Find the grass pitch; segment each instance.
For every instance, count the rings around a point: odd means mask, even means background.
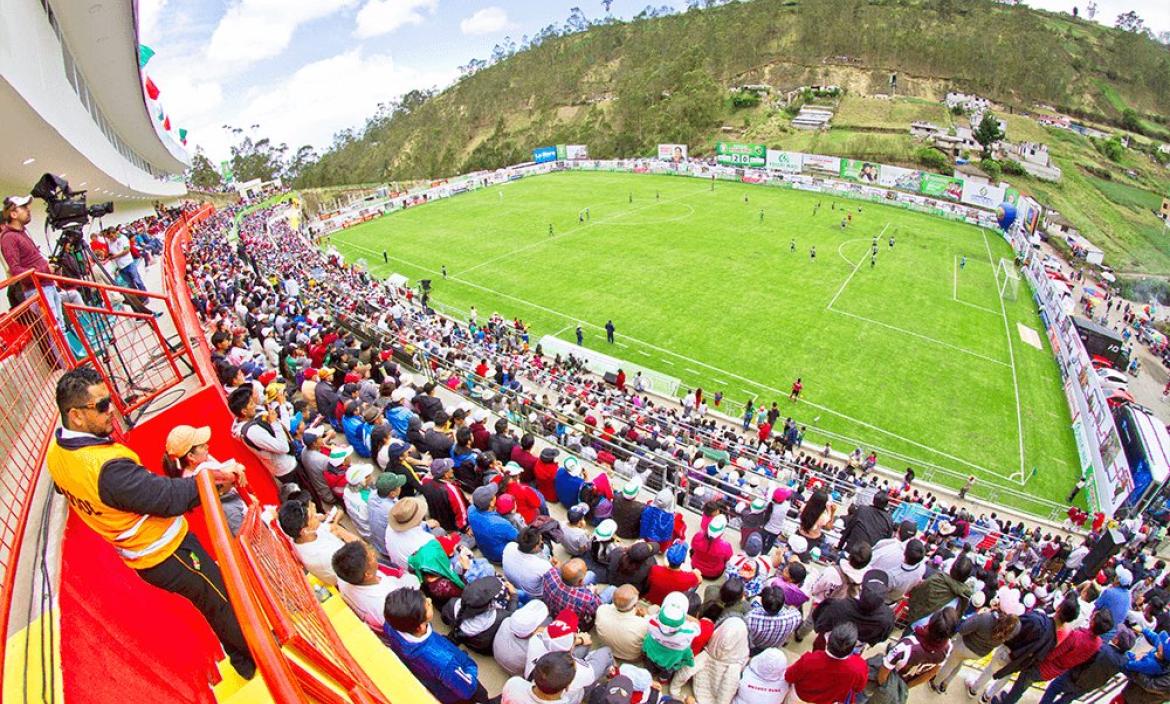
[[[818,449],[830,438],[835,449],[877,448],[880,462],[893,467],[914,466],[917,475],[957,486],[968,472],[983,480],[972,493],[1042,512],[1023,497],[991,492],[991,484],[1021,488],[1013,473],[1038,471],[1021,492],[1060,502],[1077,476],[1077,456],[1059,375],[1025,282],[1015,301],[1000,301],[993,267],[1012,250],[997,234],[893,207],[754,185],[665,176],[574,172],[530,178],[426,205],[357,226],[332,237],[332,243],[351,259],[365,258],[374,274],[433,279],[432,300],[465,310],[474,304],[483,317],[494,311],[530,322],[533,344],[546,333],[571,341],[578,321],[586,328],[585,345],[681,379],[685,387],[726,394],[723,411],[737,415],[744,401],[779,402],[783,414],[809,426],[804,448]],[[786,401],[789,386],[798,375],[805,384],[800,403]],[[1035,330],[1044,346],[1041,350],[1022,341],[1018,325]],[[613,319],[618,343],[607,345],[602,325]],[[588,206],[590,220],[579,224],[577,215]]]

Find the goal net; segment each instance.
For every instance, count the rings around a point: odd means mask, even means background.
[[[1013,262],[1003,258],[1001,258],[998,263],[995,273],[999,296],[1003,299],[1013,301],[1017,299],[1020,282],[1020,277]]]

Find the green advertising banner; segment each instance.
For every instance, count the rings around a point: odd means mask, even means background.
[[[560,144],[556,146],[556,160],[561,161],[566,160],[567,156],[567,150],[566,145]]]
[[[963,185],[963,179],[929,173],[922,173],[921,192],[924,196],[957,202],[961,200]]]
[[[723,165],[756,168],[765,168],[767,151],[766,145],[724,142],[716,142],[716,160],[718,164]]]
[[[234,175],[230,160],[222,160],[220,164],[221,169],[219,170],[224,181],[229,184],[234,182]]]
[[[879,181],[880,165],[870,162],[842,158],[840,164],[840,176],[845,179],[875,184]]]
[[[1011,188],[1009,187],[1005,193],[1005,201],[1013,205],[1018,205],[1020,193],[1017,189]]]

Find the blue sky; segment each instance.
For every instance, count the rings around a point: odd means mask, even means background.
[[[247,129],[259,123],[257,134],[287,143],[292,151],[304,143],[324,150],[337,130],[360,126],[378,105],[414,88],[448,85],[458,74],[458,67],[473,58],[487,58],[493,46],[509,35],[518,42],[524,34],[533,35],[550,23],[562,24],[573,6],[580,6],[590,19],[604,15],[600,0],[160,0],[139,0],[141,40],[158,52],[146,69],[161,90],[160,102],[176,126],[188,128],[191,149],[200,144],[215,161],[226,157],[233,138],[221,127],[226,124]],[[1099,21],[1111,23],[1118,13],[1135,8],[1156,31],[1170,30],[1170,3],[1146,3],[1129,0],[1097,0]],[[637,14],[650,0],[613,0],[612,13],[620,18]],[[1029,4],[1066,12],[1076,3],[1065,0],[1030,0]],[[652,4],[685,7],[685,0],[658,0]]]

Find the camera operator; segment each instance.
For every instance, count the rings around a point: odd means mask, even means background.
[[[31,196],[9,196],[4,199],[0,219],[0,253],[5,261],[10,276],[15,277],[31,270],[44,274],[51,273],[49,263],[25,230],[31,219],[31,212],[28,206],[32,200]],[[58,327],[64,331],[61,296],[54,281],[41,281],[41,287]],[[9,287],[9,302],[13,307],[36,292],[36,285],[30,281],[23,284],[23,291],[19,286]]]

